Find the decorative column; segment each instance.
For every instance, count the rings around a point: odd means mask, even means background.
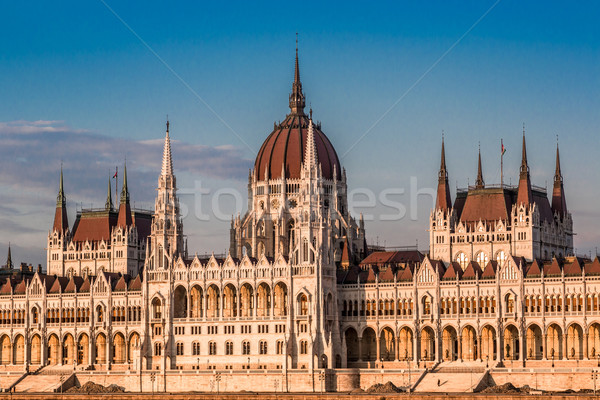
[[[461,362],[463,362],[463,353],[462,344],[463,346],[462,339],[462,335],[458,335],[458,360]]]
[[[584,334],[583,351],[583,359],[585,360],[589,360],[588,345],[589,347],[588,339],[589,341],[589,334],[587,333]]]
[[[362,336],[359,336],[358,339],[358,362],[362,362]]]

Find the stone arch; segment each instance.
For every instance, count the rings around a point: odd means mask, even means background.
[[[59,339],[57,335],[53,333],[49,336],[48,343],[48,363],[51,365],[55,365],[59,363],[60,347],[60,343]]]
[[[546,341],[547,357],[549,359],[559,360],[563,358],[563,348],[562,344],[563,340],[563,334],[562,330],[558,324],[553,323],[548,326],[546,333],[547,337]]]
[[[125,339],[124,335],[120,332],[119,332],[114,335],[113,340],[113,344],[112,348],[113,354],[113,363],[118,364],[122,364],[126,362],[126,350]]]
[[[512,324],[510,324],[505,327],[504,332],[504,347],[503,351],[504,359],[509,360],[518,360],[520,352],[518,329]]]
[[[33,365],[37,365],[41,364],[41,357],[42,343],[41,338],[39,334],[34,334],[31,339],[31,362]]]
[[[536,324],[531,324],[527,327],[526,336],[526,345],[527,349],[526,358],[529,360],[541,360],[543,357],[543,336],[541,328]]]
[[[127,344],[127,358],[128,356],[127,362],[131,364],[139,357],[139,353],[141,348],[140,335],[136,332],[131,332]]]
[[[175,288],[173,296],[174,305],[173,310],[174,308],[174,318],[186,318],[188,311],[188,307],[187,290],[181,285],[179,285]]]
[[[366,327],[362,332],[361,343],[361,347],[362,355],[361,359],[365,361],[372,361],[376,360],[377,354],[377,350],[376,335],[374,330],[370,327]]]
[[[308,297],[306,293],[300,292],[297,297],[297,301],[298,315],[305,316],[303,315],[308,315],[309,311],[309,302]]]
[[[470,325],[465,325],[462,330],[461,338],[462,342],[462,359],[472,361],[478,358],[479,345],[476,330]]]
[[[288,316],[288,306],[287,308],[288,300],[288,292],[287,285],[283,282],[279,282],[275,285],[274,292],[274,316]]]
[[[381,358],[385,361],[394,361],[395,357],[396,343],[394,332],[390,327],[386,326],[380,331],[380,354]]]
[[[486,361],[491,360],[497,360],[496,337],[496,329],[487,323],[482,329],[481,342],[481,360],[485,359]]]
[[[25,360],[25,341],[23,335],[19,334],[14,338],[13,345],[13,363],[19,365],[24,364]]]
[[[588,329],[588,357],[591,359],[598,358],[600,355],[600,323],[596,322],[592,322]]]
[[[435,347],[436,349],[435,341],[435,334],[433,329],[428,326],[424,326],[421,331],[421,351],[420,358],[426,361],[435,360]]]
[[[399,358],[405,361],[413,360],[413,332],[411,328],[407,326],[403,326],[400,330],[398,334],[398,350]]]
[[[79,337],[77,345],[77,364],[89,364],[89,338],[86,333],[82,333]]]
[[[347,361],[350,362],[358,361],[360,357],[359,350],[359,342],[358,335],[356,331],[352,326],[346,329],[344,334],[346,344],[347,356]]]
[[[203,315],[203,292],[202,287],[198,285],[193,285],[190,291],[190,309],[191,313],[190,318],[201,318]]]
[[[71,333],[67,333],[63,338],[62,352],[62,356],[63,364],[68,365],[73,365],[75,358],[75,341],[73,336]]]
[[[106,347],[107,345],[106,336],[104,333],[100,333],[96,336],[95,345],[95,352],[96,364],[105,364],[106,362]]]
[[[567,328],[567,348],[566,359],[575,359],[579,360],[583,359],[583,330],[581,326],[577,323],[571,323]]]
[[[161,320],[163,316],[163,311],[162,300],[157,296],[152,300],[151,304],[152,314],[151,318],[154,320]]]
[[[211,284],[206,290],[207,304],[207,318],[214,318],[219,317],[220,301],[220,290],[215,284]]]
[[[237,291],[233,284],[229,283],[223,288],[223,316],[228,318],[237,317]]]
[[[252,287],[249,283],[243,283],[240,289],[240,315],[243,317],[249,317],[253,315],[254,305],[254,291]]]
[[[457,360],[458,354],[458,337],[456,329],[452,325],[447,325],[442,332],[442,359],[445,361],[453,361]]]
[[[268,316],[270,315],[271,299],[271,289],[266,282],[263,282],[258,285],[257,292],[257,300],[256,315],[260,317]]]

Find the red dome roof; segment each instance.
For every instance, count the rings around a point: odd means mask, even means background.
[[[285,168],[285,177],[289,179],[299,179],[304,158],[308,131],[309,119],[306,115],[291,113],[286,118],[266,139],[258,153],[254,168],[258,180],[265,180],[265,172],[268,168],[268,179],[280,179],[283,165]],[[313,123],[313,132],[318,161],[321,167],[323,177],[327,179],[333,179],[334,169],[335,168],[337,179],[341,181],[341,168],[336,152],[326,135],[321,131],[319,126]]]

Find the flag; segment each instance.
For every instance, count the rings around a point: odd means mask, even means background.
[[[504,155],[506,151],[506,149],[501,141],[501,155]]]
[[[116,169],[115,173],[112,178],[117,178],[118,174],[118,167],[116,167]]]

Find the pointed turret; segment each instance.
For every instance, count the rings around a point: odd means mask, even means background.
[[[527,206],[531,204],[533,199],[532,194],[530,178],[529,169],[527,162],[526,144],[525,135],[525,131],[523,128],[522,158],[522,161],[520,169],[520,174],[518,190],[517,201],[517,205],[523,204]]]
[[[57,198],[56,208],[54,222],[53,227],[53,231],[57,231],[63,234],[68,228],[68,221],[66,207],[66,198],[64,194],[63,181],[63,175],[62,164],[61,167],[59,188],[59,192]]]
[[[127,179],[127,169],[125,163],[124,168],[123,181],[123,185],[121,193],[120,204],[118,218],[118,226],[125,227],[132,225],[132,219],[130,203],[130,198],[128,190]]]
[[[450,191],[448,183],[448,175],[446,167],[445,152],[445,147],[444,140],[442,137],[441,161],[440,168],[438,176],[438,186],[436,202],[436,210],[442,210],[444,213],[452,207],[451,200]]]
[[[166,133],[164,145],[163,156],[162,164],[161,175],[165,176],[173,174],[173,167],[172,162],[171,151],[169,131],[169,122],[167,119],[166,126]]]
[[[478,162],[478,170],[476,182],[476,189],[480,189],[484,188],[485,185],[482,172],[481,153],[479,149]]]
[[[306,168],[310,169],[318,163],[318,157],[315,143],[313,122],[310,118],[309,122],[305,152],[305,156],[304,163]]]
[[[556,158],[556,168],[555,172],[553,189],[552,204],[552,208],[553,212],[558,213],[562,219],[562,217],[567,214],[567,210],[566,201],[564,190],[562,173],[561,172],[560,161],[558,144],[557,143]]]
[[[105,206],[106,210],[111,211],[113,210],[113,201],[112,196],[111,181],[109,177],[108,181],[107,200],[106,198]]]
[[[302,91],[302,86],[300,78],[299,66],[298,53],[298,40],[296,36],[296,50],[295,65],[294,80],[292,88],[292,92],[289,97],[289,106],[291,110],[292,114],[304,115],[305,99],[304,95]]]
[[[11,251],[10,243],[9,242],[8,248],[8,252],[7,256],[6,267],[7,269],[11,269],[13,268],[13,264],[12,260]]]

